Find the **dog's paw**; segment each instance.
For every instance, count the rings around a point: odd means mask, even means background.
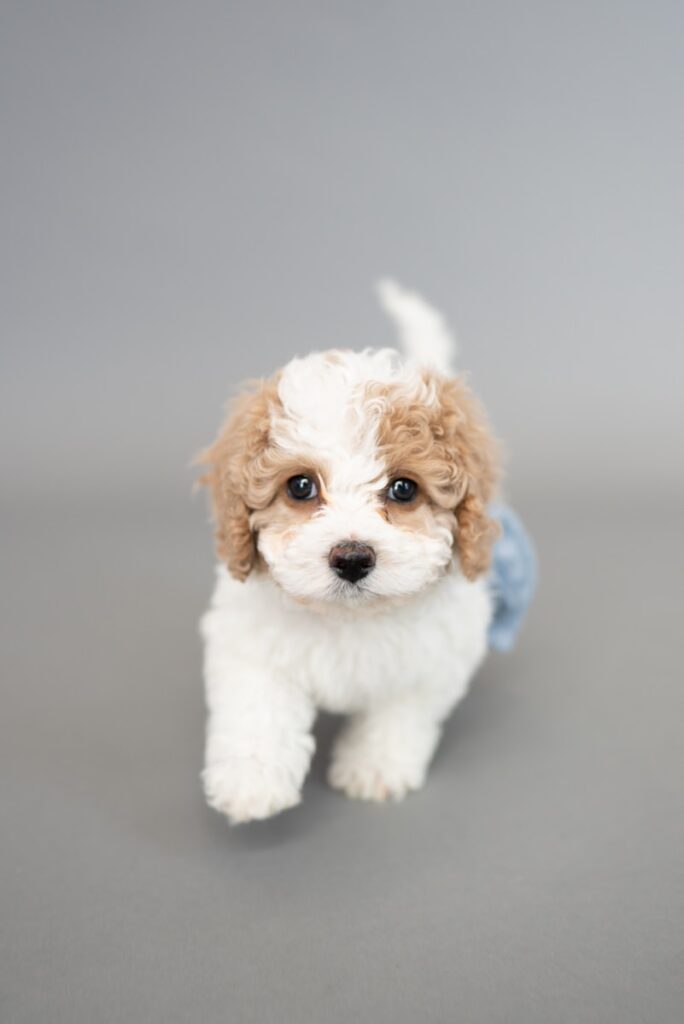
[[[217,811],[227,816],[232,825],[268,818],[297,805],[301,799],[300,789],[294,784],[286,771],[264,764],[255,758],[236,757],[206,766],[202,775],[205,794],[208,804]]]
[[[405,756],[391,741],[386,743],[379,737],[361,742],[355,741],[353,735],[348,738],[343,736],[336,747],[328,774],[328,780],[331,786],[352,798],[380,802],[389,800],[400,801],[408,792],[420,789],[424,782],[426,767],[422,761]]]

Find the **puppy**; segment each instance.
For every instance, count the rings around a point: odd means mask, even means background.
[[[211,607],[202,619],[208,716],[203,782],[208,803],[235,823],[266,818],[297,805],[314,749],[312,730],[317,708],[350,716],[335,745],[328,777],[331,785],[351,797],[374,801],[397,800],[422,786],[445,719],[463,696],[486,651],[493,600],[485,577],[498,528],[487,512],[499,476],[496,446],[482,411],[462,379],[449,372],[454,345],[441,317],[416,295],[386,281],[379,286],[382,303],[398,328],[403,350],[327,351],[296,359],[237,399],[215,442],[201,456],[212,501],[219,564]]]

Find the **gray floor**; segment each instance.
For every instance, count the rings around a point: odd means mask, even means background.
[[[326,789],[322,773],[335,721],[321,722],[317,760],[301,808],[266,824],[233,831],[203,805],[199,787],[203,718],[196,622],[211,585],[211,556],[201,501],[169,500],[14,506],[4,516],[9,542],[3,575],[1,771],[2,793],[0,1005],[2,1024],[93,1024],[97,1022],[341,1022],[576,1022],[674,1024],[684,1017],[682,962],[684,912],[681,661],[681,500],[528,494],[517,497],[541,550],[544,584],[518,651],[490,659],[447,732],[425,791],[401,805],[381,808],[352,803]]]

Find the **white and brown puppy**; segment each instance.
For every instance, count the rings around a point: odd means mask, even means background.
[[[264,818],[297,805],[314,748],[312,728],[317,709],[351,715],[336,743],[329,772],[329,783],[352,797],[374,800],[398,799],[421,786],[439,738],[441,723],[464,694],[486,650],[491,601],[485,577],[497,528],[486,513],[497,479],[496,450],[483,414],[462,380],[449,373],[453,344],[441,317],[417,296],[387,281],[380,285],[381,300],[399,329],[405,357],[392,350],[330,351],[292,360],[283,370],[238,398],[215,442],[202,455],[213,504],[219,561],[212,605],[202,620],[208,717],[204,784],[208,802],[235,823]]]

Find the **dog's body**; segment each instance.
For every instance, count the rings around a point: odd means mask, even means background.
[[[449,374],[450,338],[439,316],[417,297],[386,284],[382,298],[399,325],[409,357],[403,362],[391,350],[323,353],[291,362],[279,375],[242,399],[204,459],[209,469],[221,562],[213,602],[203,621],[208,722],[204,784],[209,803],[235,822],[266,817],[297,804],[314,747],[312,728],[317,708],[352,715],[336,744],[329,776],[332,785],[355,797],[379,800],[399,797],[422,785],[445,718],[463,696],[486,651],[492,601],[485,577],[496,529],[486,511],[497,477],[495,449],[483,416],[462,382]]]
[[[207,646],[205,668],[210,720],[204,781],[209,802],[236,821],[265,817],[297,803],[313,750],[311,731],[316,709],[353,715],[350,725],[338,741],[330,772],[330,782],[350,795],[370,799],[397,798],[420,786],[437,741],[439,724],[465,693],[470,679],[485,653],[491,602],[484,580],[471,583],[453,573],[402,606],[363,614],[319,614],[288,599],[267,577],[257,576],[239,584],[220,567],[212,606],[202,622]],[[240,762],[243,757],[254,758],[243,772]]]

